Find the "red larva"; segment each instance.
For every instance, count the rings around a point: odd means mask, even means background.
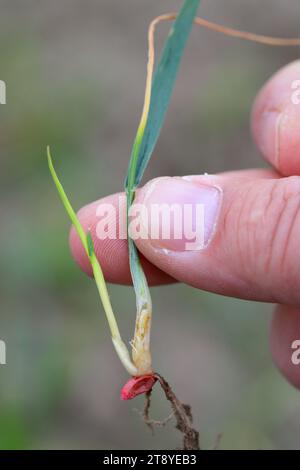
[[[151,391],[157,379],[154,375],[150,374],[136,377],[132,377],[123,387],[121,391],[121,400],[129,400],[134,398],[138,395]]]

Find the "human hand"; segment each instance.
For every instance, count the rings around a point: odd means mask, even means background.
[[[137,192],[135,203],[143,204],[148,208],[153,204],[204,204],[205,217],[204,236],[205,248],[193,251],[186,250],[184,241],[169,239],[140,239],[135,242],[142,255],[142,260],[150,285],[179,281],[198,288],[226,295],[247,299],[277,303],[271,328],[270,344],[273,357],[279,368],[291,383],[300,389],[300,366],[292,363],[292,343],[300,338],[300,256],[298,252],[300,237],[300,106],[299,91],[291,87],[300,77],[300,60],[281,69],[262,89],[255,101],[252,113],[252,130],[255,141],[262,154],[272,165],[273,169],[256,169],[222,173],[217,175],[197,175],[179,178],[158,178],[148,183]],[[96,213],[99,204],[111,204],[120,212],[121,220],[126,221],[126,206],[124,197],[120,199],[119,193],[94,202],[80,210],[78,215],[84,229],[90,229],[94,243],[95,251],[108,281],[126,284],[131,283],[126,240],[110,239],[100,240],[96,234],[99,217]],[[82,269],[90,275],[91,271],[89,261],[73,228],[70,234],[71,250],[75,259]]]

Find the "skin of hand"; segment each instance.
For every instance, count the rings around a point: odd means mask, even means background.
[[[276,303],[270,334],[270,345],[273,359],[284,376],[295,386],[300,388],[300,365],[294,365],[291,359],[293,351],[291,345],[296,340],[300,340],[300,253],[298,256],[300,236],[300,61],[296,61],[283,68],[272,77],[258,94],[252,110],[251,125],[253,136],[258,148],[266,160],[271,164],[270,169],[258,169],[228,172],[215,175],[194,175],[183,177],[165,177],[152,180],[137,192],[135,204],[144,204],[147,208],[152,204],[175,203],[180,205],[201,202],[205,206],[204,249],[194,251],[186,250],[181,242],[173,239],[141,239],[136,241],[150,286],[180,281],[198,288],[234,297]],[[124,196],[120,199],[121,194],[115,194],[94,202],[82,208],[77,215],[86,230],[90,229],[96,253],[107,281],[116,283],[131,284],[128,260],[127,243],[124,239],[98,239],[96,232],[99,219],[96,212],[100,204],[113,204],[122,221],[126,219],[126,206]],[[83,271],[91,276],[91,266],[73,227],[70,233],[70,245],[73,256]]]

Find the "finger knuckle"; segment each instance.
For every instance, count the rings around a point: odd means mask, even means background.
[[[265,276],[266,284],[270,283],[270,290],[275,293],[275,300],[280,301],[281,293],[285,298],[289,291],[292,300],[292,296],[299,297],[300,281],[300,257],[297,257],[297,245],[299,244],[300,222],[300,177],[294,176],[277,180],[271,182],[261,202],[259,192],[253,199],[253,205],[251,209],[252,215],[257,212],[257,207],[261,206],[257,216],[249,216],[246,228],[248,234],[247,238],[249,242],[248,250],[246,250],[247,256],[255,257],[251,264],[256,269],[260,271],[260,275]]]
[[[281,297],[285,299],[289,293],[293,302],[300,301],[300,256],[297,256],[300,230],[300,177],[294,176],[275,180],[264,180],[260,186],[247,184],[231,204],[226,216],[225,225],[230,228],[231,239],[234,244],[237,257],[236,269],[242,279],[257,289],[266,290],[274,295],[274,301],[280,301]],[[263,278],[264,285],[260,287]]]

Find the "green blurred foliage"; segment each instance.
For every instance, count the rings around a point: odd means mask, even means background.
[[[113,351],[104,317],[93,282],[76,269],[68,250],[68,222],[50,178],[46,163],[46,145],[51,145],[56,168],[75,207],[79,207],[96,198],[121,189],[141,107],[145,75],[145,36],[149,20],[164,11],[177,9],[181,1],[166,0],[162,3],[133,0],[122,2],[115,0],[60,1],[0,0],[0,78],[7,82],[7,105],[0,107],[1,196],[0,267],[0,338],[7,342],[7,366],[0,366],[0,448],[176,448],[179,436],[171,426],[157,430],[153,438],[132,408],[144,406],[142,398],[133,404],[119,402],[119,390],[127,378]],[[224,298],[182,286],[168,286],[153,289],[154,318],[153,331],[153,352],[155,367],[169,378],[181,398],[192,404],[203,447],[212,447],[218,434],[222,433],[220,448],[299,448],[299,396],[274,369],[268,352],[267,337],[270,306]],[[147,176],[218,171],[262,164],[249,138],[248,115],[255,93],[272,72],[295,57],[291,51],[272,51],[239,43],[204,31],[193,34],[183,64],[165,126]],[[270,22],[271,0],[249,2],[243,6],[235,0],[222,4],[216,0],[203,3],[203,16],[244,29],[289,36],[297,29],[298,2],[291,0],[288,15],[285,5],[277,3]],[[134,295],[129,287],[110,286],[111,297],[125,337],[131,338],[134,321]],[[163,418],[170,412],[157,389],[153,401],[153,418]],[[159,45],[163,35],[158,33]]]

